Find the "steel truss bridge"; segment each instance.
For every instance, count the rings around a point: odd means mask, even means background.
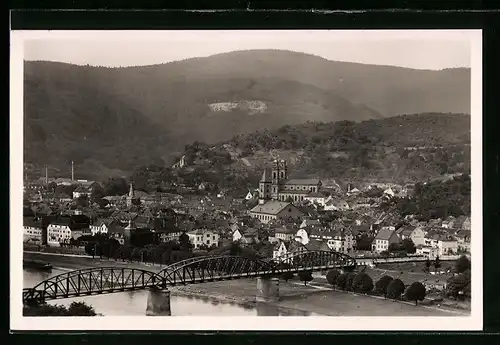
[[[114,267],[93,268],[76,270],[57,275],[41,282],[32,288],[23,289],[23,304],[38,303],[49,300],[110,293],[151,288],[164,289],[173,286],[244,278],[263,277],[275,277],[287,272],[294,273],[320,271],[336,268],[347,269],[356,267],[356,260],[348,255],[331,251],[304,251],[281,256],[278,261],[253,259],[243,257],[226,255],[195,257],[172,264],[158,272],[154,272],[143,269]]]

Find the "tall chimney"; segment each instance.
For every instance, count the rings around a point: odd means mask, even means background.
[[[71,180],[74,181],[74,163],[75,162],[71,161]]]
[[[45,169],[45,181],[47,185],[48,183],[48,167],[46,164]]]

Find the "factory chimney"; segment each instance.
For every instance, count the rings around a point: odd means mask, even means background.
[[[75,162],[71,161],[71,180],[74,181],[74,163]]]

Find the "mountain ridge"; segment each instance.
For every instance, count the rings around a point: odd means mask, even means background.
[[[105,168],[128,171],[148,160],[170,164],[173,156],[181,152],[184,146],[196,140],[214,143],[230,139],[233,135],[244,134],[266,129],[273,130],[285,125],[294,125],[310,121],[328,122],[344,120],[361,121],[387,117],[394,113],[416,113],[435,112],[468,113],[470,106],[470,70],[431,71],[413,70],[402,67],[379,66],[342,62],[334,62],[312,55],[285,51],[263,50],[218,54],[214,56],[190,59],[145,67],[128,67],[116,68],[81,66],[56,62],[25,62],[25,160],[39,165],[50,164],[59,166],[70,160],[91,160],[92,164]],[[212,111],[209,104],[235,101],[259,102],[265,105],[259,113],[240,106],[225,112]],[[54,135],[59,139],[54,142],[49,139]]]

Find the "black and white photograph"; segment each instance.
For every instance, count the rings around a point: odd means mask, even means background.
[[[20,330],[90,330],[94,329],[215,330],[476,330],[482,328],[482,157],[481,30],[390,30],[64,31],[26,31],[11,31],[10,187],[11,327]]]

